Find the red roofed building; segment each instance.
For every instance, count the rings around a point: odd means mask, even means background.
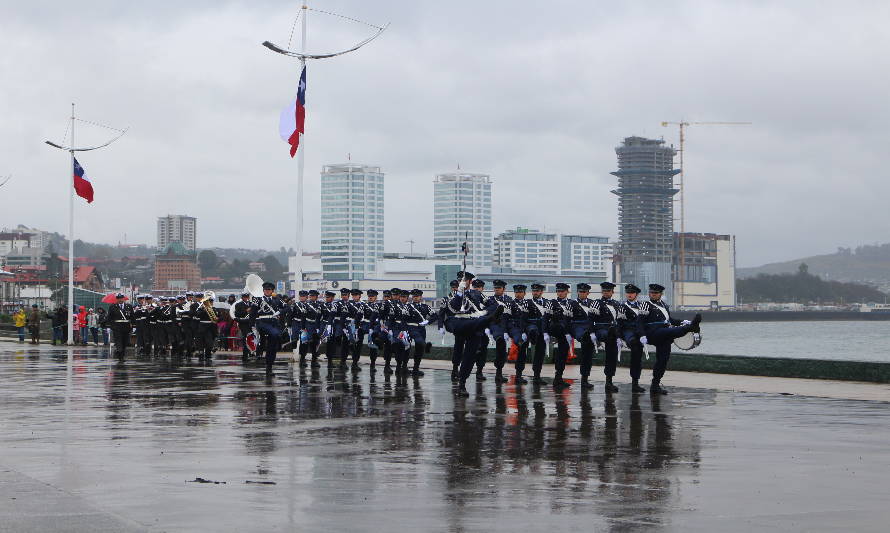
[[[201,290],[201,271],[196,262],[196,255],[188,251],[177,240],[167,245],[163,252],[155,255],[154,291],[158,292],[165,291],[174,291],[179,292],[189,290]]]

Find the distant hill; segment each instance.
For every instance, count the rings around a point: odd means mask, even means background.
[[[857,283],[825,280],[808,272],[807,263],[800,263],[796,273],[765,274],[761,273],[754,277],[737,280],[737,289],[739,300],[743,302],[792,302],[804,304],[818,303],[829,304],[827,303],[839,304],[885,302],[888,295],[869,285]]]
[[[809,272],[824,279],[845,282],[853,282],[873,286],[886,293],[890,293],[890,243],[860,246],[854,249],[840,247],[836,253],[809,257],[750,268],[738,268],[736,277],[740,279],[755,277],[760,274],[773,274],[796,273],[802,262],[807,264]]]

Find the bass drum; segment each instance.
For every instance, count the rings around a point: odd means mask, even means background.
[[[678,349],[686,351],[691,350],[699,346],[702,338],[700,333],[690,332],[672,341]]]
[[[245,343],[248,349],[252,354],[256,354],[258,343],[258,338],[255,332],[250,332],[245,338]]]

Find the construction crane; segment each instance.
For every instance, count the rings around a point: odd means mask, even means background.
[[[680,120],[679,122],[665,121],[661,122],[662,127],[667,127],[671,125],[675,125],[679,127],[679,145],[680,165],[679,180],[680,228],[679,247],[680,245],[678,271],[675,276],[674,285],[674,296],[673,301],[679,310],[684,304],[684,298],[683,281],[686,276],[685,269],[685,182],[684,165],[685,143],[685,129],[692,125],[751,125],[751,122],[689,122]]]

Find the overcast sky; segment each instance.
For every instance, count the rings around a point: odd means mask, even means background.
[[[311,63],[307,74],[306,249],[318,249],[319,173],[323,164],[351,161],[381,166],[386,175],[386,250],[408,251],[407,239],[416,240],[415,250],[432,250],[432,176],[458,168],[492,174],[495,233],[516,225],[616,237],[615,148],[626,135],[645,135],[678,144],[678,129],[660,127],[660,121],[751,121],[752,126],[692,126],[687,134],[687,230],[737,234],[738,265],[745,266],[833,251],[836,247],[888,241],[890,184],[887,169],[890,79],[890,4],[883,2],[655,2],[409,1],[329,0],[309,5],[391,27],[375,42],[348,56]],[[76,237],[91,241],[155,243],[155,217],[169,213],[198,216],[198,245],[276,248],[294,244],[296,163],[278,134],[278,116],[295,94],[298,63],[259,46],[266,39],[286,45],[300,2],[155,1],[151,2],[79,1],[62,8],[54,1],[0,3],[2,97],[0,101],[0,175],[14,174],[0,193],[0,227],[19,223],[67,233],[68,157],[42,143],[63,137],[72,101],[83,118],[131,130],[112,147],[79,156],[97,192],[92,206],[78,199]],[[310,11],[309,50],[316,53],[346,48],[373,32],[368,27]],[[78,124],[76,144],[101,141],[108,132]]]

